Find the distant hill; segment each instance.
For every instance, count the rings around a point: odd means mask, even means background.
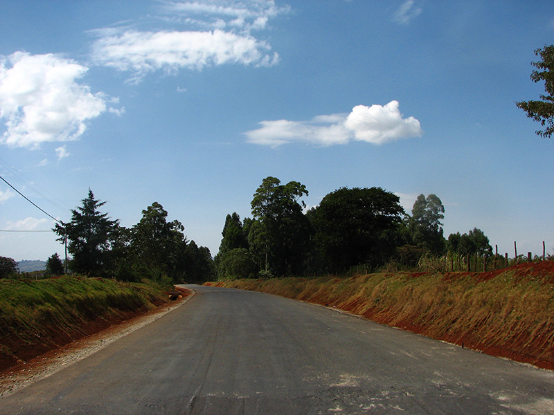
[[[25,272],[42,271],[46,269],[46,263],[45,261],[35,260],[23,260],[17,263],[20,272]]]

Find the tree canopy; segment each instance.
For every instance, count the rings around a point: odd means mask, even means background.
[[[492,255],[492,248],[489,243],[489,240],[482,230],[475,228],[467,233],[460,235],[460,233],[450,234],[447,245],[450,252],[455,253],[459,253],[463,255],[472,255],[476,254],[480,256],[488,256]]]
[[[96,199],[90,189],[88,197],[82,200],[82,206],[72,210],[72,220],[66,224],[56,224],[54,231],[60,236],[59,241],[63,241],[66,235],[69,243],[68,250],[73,257],[70,263],[70,268],[73,272],[90,276],[111,277],[126,281],[137,281],[146,278],[166,283],[188,282],[202,283],[215,277],[215,270],[210,251],[205,247],[198,247],[194,241],[188,242],[184,234],[184,226],[177,220],[167,221],[167,212],[160,203],[155,202],[142,212],[143,216],[139,222],[131,228],[126,228],[120,225],[118,220],[110,220],[107,213],[102,213],[98,210],[106,203]],[[52,265],[56,264],[56,258],[51,258]]]
[[[353,265],[364,263],[381,264],[392,255],[397,245],[397,228],[401,222],[404,211],[399,202],[399,197],[378,187],[370,188],[341,188],[325,196],[312,215],[315,232],[315,240],[332,271],[341,271]]]
[[[46,273],[52,275],[56,276],[64,274],[64,265],[62,261],[57,253],[56,253],[47,259],[46,264]]]
[[[517,107],[525,111],[528,117],[536,121],[541,123],[541,125],[547,127],[543,130],[539,130],[535,132],[542,137],[550,137],[554,132],[554,45],[545,46],[541,49],[535,50],[535,55],[542,59],[531,64],[538,70],[533,70],[530,77],[532,81],[536,83],[541,81],[545,81],[545,94],[540,94],[540,100],[521,101],[516,103]]]
[[[0,279],[7,278],[12,274],[17,272],[17,263],[14,259],[6,257],[0,257]]]
[[[252,252],[262,255],[257,258],[262,268],[276,275],[282,275],[300,272],[305,253],[309,250],[310,225],[302,210],[305,205],[303,201],[298,202],[301,197],[309,194],[304,184],[294,181],[282,185],[280,180],[274,177],[266,177],[254,194],[251,204],[252,214],[257,224],[250,227],[249,243],[254,246]]]

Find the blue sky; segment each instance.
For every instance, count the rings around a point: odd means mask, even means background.
[[[544,89],[530,80],[535,49],[554,43],[554,3],[550,1],[304,0],[117,1],[0,1],[0,175],[50,215],[65,222],[91,188],[111,217],[128,228],[137,223],[148,206],[157,201],[168,211],[168,220],[181,220],[188,238],[217,254],[226,214],[236,212],[243,218],[250,215],[251,197],[266,176],[304,183],[310,193],[304,202],[315,207],[325,195],[341,187],[381,187],[398,195],[409,213],[418,194],[437,194],[445,206],[444,235],[481,228],[501,253],[513,254],[513,242],[517,240],[518,252],[542,254],[543,240],[549,253],[554,252],[554,140],[536,136],[539,126],[514,105],[515,101],[537,99]],[[0,230],[41,231],[51,229],[54,221],[0,181]],[[52,232],[0,232],[0,255],[17,259],[43,259],[63,250]]]

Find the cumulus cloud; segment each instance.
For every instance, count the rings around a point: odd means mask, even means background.
[[[2,203],[15,196],[17,195],[9,189],[5,191],[1,191],[0,189],[0,203]]]
[[[409,25],[410,21],[421,14],[422,10],[420,7],[415,6],[414,0],[406,0],[395,13],[393,17],[393,21],[402,25]]]
[[[265,42],[259,41],[252,37],[218,30],[207,32],[140,32],[134,31],[126,32],[121,35],[105,37],[97,40],[93,45],[92,58],[96,64],[115,68],[120,71],[130,71],[134,73],[132,80],[136,82],[141,80],[146,73],[158,70],[163,70],[171,74],[182,68],[201,70],[206,66],[212,66],[235,63],[258,66],[270,66],[276,64],[279,58],[277,53],[269,54],[270,46]]]
[[[70,141],[78,139],[86,129],[86,121],[94,118],[106,111],[106,97],[101,93],[92,94],[89,87],[77,82],[86,72],[88,68],[68,59],[61,58],[52,54],[34,55],[23,52],[17,52],[7,57],[0,57],[0,118],[5,120],[6,131],[2,135],[0,142],[12,147],[38,148],[42,142]]]
[[[321,146],[327,146],[347,143],[352,140],[362,141],[378,145],[404,138],[419,137],[423,134],[419,121],[413,117],[403,118],[399,110],[399,103],[394,100],[384,106],[378,105],[367,106],[361,105],[355,106],[349,114],[338,114],[318,116],[309,121],[295,121],[281,120],[260,122],[261,127],[256,130],[249,131],[245,133],[250,143],[276,147],[286,143],[301,142]]]

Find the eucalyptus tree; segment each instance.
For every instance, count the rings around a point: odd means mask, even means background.
[[[445,210],[441,200],[435,194],[431,194],[426,197],[421,193],[416,200],[413,206],[411,219],[409,220],[412,239],[415,244],[433,254],[441,254],[445,251],[446,243],[443,234],[442,222]]]
[[[219,251],[215,258],[215,266],[219,279],[227,279],[231,277],[241,277],[237,274],[240,269],[248,272],[242,277],[246,277],[251,274],[251,266],[253,262],[252,256],[248,251],[249,244],[248,237],[238,214],[235,212],[232,214],[228,214],[224,226],[222,233],[222,239],[220,244]],[[237,255],[240,253],[244,254],[245,251],[249,255]],[[246,263],[243,265],[239,264],[242,260]]]
[[[251,244],[251,251],[263,255],[258,260],[266,271],[270,271],[276,275],[283,275],[301,273],[305,253],[309,250],[310,230],[310,224],[303,212],[305,205],[301,198],[308,193],[306,186],[294,180],[283,185],[279,179],[270,176],[264,179],[254,194],[251,204],[253,218],[258,224],[249,226],[250,230],[249,240]]]
[[[139,222],[132,229],[131,246],[130,250],[134,259],[135,265],[149,269],[159,275],[166,274],[174,279],[178,279],[184,275],[185,265],[185,251],[187,242],[183,233],[184,227],[180,222],[176,220],[169,222],[167,220],[168,213],[159,202],[155,202],[142,212],[143,216]]]

